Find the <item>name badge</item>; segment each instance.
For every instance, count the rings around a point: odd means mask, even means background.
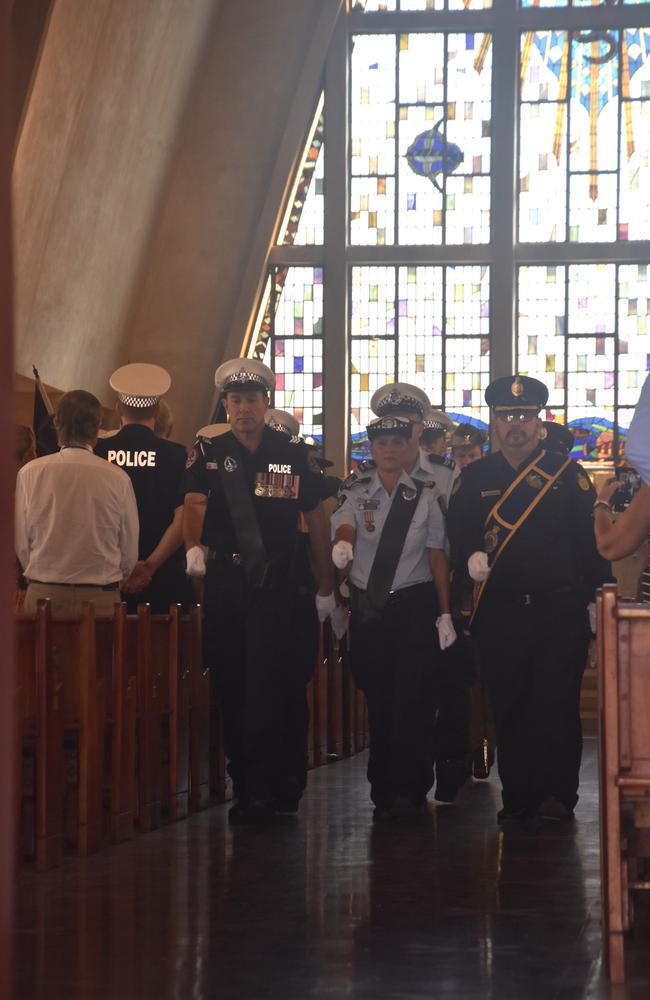
[[[256,473],[254,493],[258,497],[264,497],[293,500],[298,500],[299,494],[300,476],[281,473]]]
[[[481,491],[481,498],[498,497],[502,495],[502,491],[497,489],[498,490],[491,490]]]
[[[368,498],[358,501],[358,509],[362,511],[373,511],[378,510],[380,505],[378,498]]]

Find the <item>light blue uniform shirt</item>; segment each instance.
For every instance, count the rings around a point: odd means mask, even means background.
[[[433,481],[448,506],[453,486],[461,471],[453,462],[449,465],[436,463],[429,461],[429,454],[420,447],[417,464],[411,473],[411,477],[420,481],[427,482]]]
[[[354,555],[350,573],[351,583],[365,591],[383,527],[395,494],[389,495],[382,484],[376,469],[347,488],[342,488],[339,494],[339,505],[331,517],[332,539],[340,525],[349,525],[355,529]],[[427,549],[445,549],[445,537],[444,520],[435,488],[425,486],[419,498],[392,583],[391,592],[428,581],[432,579],[428,561]],[[413,478],[403,471],[399,482],[415,489]]]
[[[626,446],[626,458],[641,476],[644,482],[650,485],[650,375],[648,375],[645,382],[629,429]]]

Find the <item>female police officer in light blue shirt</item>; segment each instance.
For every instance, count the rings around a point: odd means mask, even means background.
[[[456,640],[449,610],[449,571],[445,548],[445,524],[434,485],[413,480],[402,468],[412,428],[410,422],[391,415],[373,420],[367,429],[375,468],[361,475],[354,473],[342,484],[337,508],[332,517],[333,559],[339,570],[349,566],[348,580],[351,594],[351,657],[354,679],[366,695],[369,709],[370,753],[368,772],[376,818],[416,818],[427,814],[426,796],[433,783],[432,734],[436,704],[436,673],[445,649]]]

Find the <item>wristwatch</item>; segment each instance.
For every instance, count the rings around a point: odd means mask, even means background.
[[[594,503],[593,508],[594,512],[600,509],[607,510],[611,515],[613,512],[611,505],[606,501],[598,500]]]

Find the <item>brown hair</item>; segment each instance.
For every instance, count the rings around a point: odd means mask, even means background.
[[[91,444],[95,439],[101,423],[102,415],[101,405],[98,399],[90,393],[83,390],[74,390],[64,394],[61,398],[57,408],[55,422],[59,439],[62,446],[75,443],[82,444]]]
[[[36,441],[33,429],[25,425],[15,424],[15,437],[16,441],[15,446],[16,462],[19,467],[36,457]]]

